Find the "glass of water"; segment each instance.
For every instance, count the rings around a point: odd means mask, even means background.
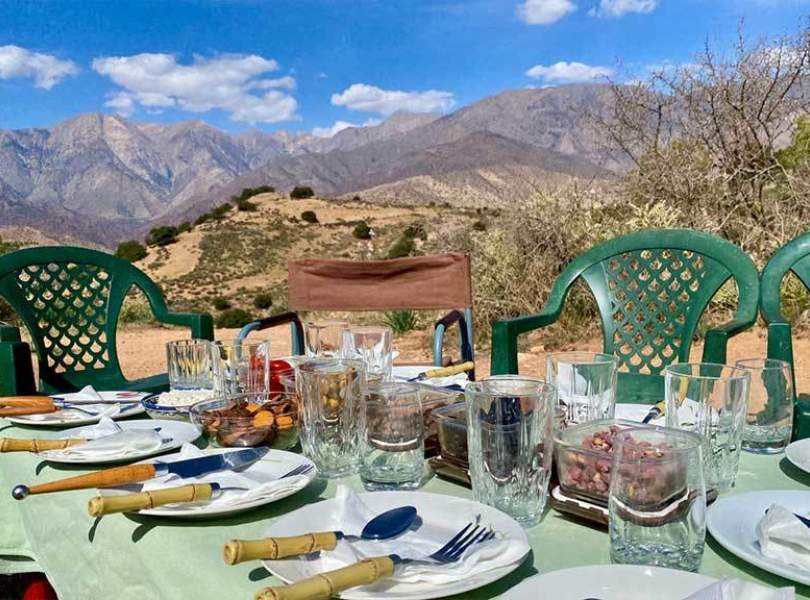
[[[366,427],[364,452],[360,476],[366,490],[382,490],[415,489],[421,486],[424,474],[424,420],[420,399],[419,387],[413,383],[387,381],[368,384],[365,395]]]
[[[667,426],[698,433],[705,438],[704,461],[707,485],[719,492],[728,491],[734,484],[738,470],[744,424],[749,395],[751,376],[750,371],[727,365],[707,363],[681,363],[665,368],[665,405]]]
[[[498,376],[467,384],[465,391],[467,401],[469,464],[473,495],[476,500],[504,511],[524,526],[530,526],[540,521],[546,504],[552,457],[552,425],[556,402],[556,388],[539,379],[517,376]]]
[[[187,339],[171,341],[166,344],[168,373],[170,389],[174,391],[212,391],[215,387],[215,376],[213,366],[210,341],[199,339]]]
[[[697,572],[703,555],[706,527],[706,488],[702,458],[704,442],[701,436],[691,432],[659,427],[641,427],[622,430],[614,440],[609,493],[609,524],[611,561],[615,563],[657,566]]]
[[[362,395],[366,387],[365,366],[361,361],[336,358],[317,358],[296,365],[295,383],[300,401],[300,437],[304,454],[314,462],[321,476],[329,478],[343,477],[358,472],[363,454],[365,426],[365,413]]]
[[[343,331],[343,357],[362,360],[366,366],[366,374],[369,381],[391,380],[393,358],[392,351],[392,342],[393,332],[390,327],[380,326],[352,326]]]
[[[349,329],[349,322],[345,320],[322,320],[320,321],[309,321],[304,324],[305,352],[307,357],[318,357],[337,358],[341,357],[342,353],[343,332]]]
[[[785,361],[763,358],[738,360],[734,366],[751,371],[751,387],[742,439],[742,449],[750,452],[770,454],[783,452],[790,441],[792,430],[794,393],[793,388],[793,376],[791,366]]]
[[[268,392],[270,384],[270,341],[264,341],[251,343],[235,340],[233,341],[215,341],[210,344],[212,359],[217,391],[225,395],[244,394],[252,393],[259,394]]]
[[[570,425],[585,423],[593,420],[613,418],[615,406],[617,375],[619,362],[617,357],[608,354],[587,352],[560,352],[547,355],[546,374],[548,383],[556,387],[559,403],[566,411],[566,423]]]

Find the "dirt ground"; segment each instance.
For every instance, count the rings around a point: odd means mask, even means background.
[[[184,337],[180,330],[151,327],[132,327],[121,329],[118,338],[118,351],[125,375],[133,378],[166,371],[165,342]],[[401,352],[397,362],[427,364],[431,361],[431,331],[413,331],[395,339],[395,348]],[[728,362],[732,363],[738,359],[764,356],[766,351],[766,333],[764,329],[755,329],[733,337],[729,344]],[[797,386],[800,392],[810,392],[810,337],[801,336],[794,340],[794,352]],[[519,358],[521,373],[543,376],[545,371],[545,353],[539,339],[535,339],[526,352],[520,353]],[[289,328],[284,326],[252,334],[255,339],[266,339],[270,341],[272,356],[279,357],[289,355],[291,351]],[[488,375],[490,357],[488,353],[480,352],[476,357],[476,372],[478,377]],[[569,348],[596,351],[600,350],[601,340],[585,340]],[[225,329],[216,331],[217,338],[223,340],[233,339],[238,331]],[[699,360],[702,352],[702,344],[695,344],[692,349],[692,360]],[[456,356],[454,349],[450,348],[451,355]]]

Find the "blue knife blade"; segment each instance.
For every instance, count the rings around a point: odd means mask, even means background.
[[[270,448],[249,448],[218,454],[172,462],[154,461],[156,476],[175,474],[182,478],[198,477],[213,472],[227,470],[237,470],[251,465],[267,454]]]

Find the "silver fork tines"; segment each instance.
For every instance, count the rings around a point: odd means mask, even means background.
[[[440,562],[446,563],[458,561],[464,553],[470,546],[488,541],[495,537],[495,533],[492,529],[480,526],[475,523],[469,523],[452,538],[441,548],[432,554],[430,558]]]
[[[291,470],[278,478],[280,479],[300,475],[305,475],[312,471],[313,467],[311,464],[300,464]]]

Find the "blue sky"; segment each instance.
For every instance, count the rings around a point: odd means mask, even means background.
[[[799,31],[810,14],[810,0],[335,0],[0,0],[0,128],[48,126],[81,112],[118,112],[137,120],[161,122],[200,118],[226,130],[314,130],[324,134],[336,125],[373,123],[396,110],[450,110],[504,90],[597,78],[622,63],[626,72],[640,75],[648,65],[686,62],[708,39],[721,50],[732,43],[741,18],[750,37],[771,36]]]

